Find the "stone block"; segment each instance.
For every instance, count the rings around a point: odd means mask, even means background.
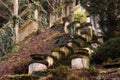
[[[70,52],[70,50],[66,47],[60,47],[60,51],[63,51],[65,54],[66,57]]]
[[[71,67],[74,68],[78,69],[85,68],[89,68],[89,59],[86,57],[80,57],[76,58],[73,58],[71,61]]]
[[[54,59],[52,57],[48,56],[46,60],[48,62],[48,66],[52,66],[54,63]]]
[[[50,54],[58,59],[59,59],[63,56],[59,53],[61,52],[53,52]]]
[[[35,71],[43,71],[47,70],[47,66],[46,65],[42,63],[36,63],[38,62],[34,63],[33,63],[29,65],[28,75],[29,74],[31,74]]]

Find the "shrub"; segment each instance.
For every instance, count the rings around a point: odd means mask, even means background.
[[[82,12],[74,14],[74,21],[80,21],[82,23],[86,22],[86,16],[84,12]]]
[[[8,26],[4,28],[1,28],[0,31],[0,57],[2,57],[12,50],[13,46],[14,46],[14,42],[13,38],[15,35],[15,33],[13,32],[15,32],[13,27],[12,26]]]
[[[95,54],[93,54],[92,59],[93,62],[98,63],[102,63],[106,61],[110,58],[113,60],[120,57],[120,38],[114,38],[112,39],[111,39],[100,45],[95,52]]]
[[[60,66],[53,69],[49,69],[45,71],[37,71],[33,72],[33,75],[40,78],[43,77],[50,75],[53,75],[52,79],[47,79],[50,80],[65,80],[67,71],[71,70],[70,69],[70,67],[68,66],[61,66],[63,65]],[[55,78],[57,79],[54,79]]]

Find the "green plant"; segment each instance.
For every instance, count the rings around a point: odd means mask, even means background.
[[[38,2],[34,2],[32,5],[33,10],[37,9],[38,8],[40,3]]]
[[[44,9],[42,5],[40,5],[40,9],[39,11],[40,15],[39,18],[38,22],[39,20],[39,25],[38,30],[45,29],[48,25],[47,15],[47,11]]]
[[[77,75],[73,73],[71,74],[69,74],[67,78],[69,80],[79,80],[80,79],[79,75]]]
[[[66,80],[67,75],[66,74],[69,69],[70,71],[70,67],[66,66],[62,66],[62,65],[58,67],[53,69],[49,69],[48,72],[48,73],[53,75],[53,78],[56,78],[52,80]]]
[[[80,21],[82,23],[86,22],[86,16],[84,12],[81,12],[74,14],[74,21]]]
[[[57,78],[57,80],[59,79],[59,80],[62,80],[67,76],[65,76],[68,70],[70,70],[70,67],[67,66],[62,66],[62,65],[56,68],[55,67],[53,69],[49,69],[45,71],[35,71],[35,72],[33,72],[33,75],[37,77],[43,77],[48,75],[52,75]],[[60,79],[59,78],[60,78]]]
[[[97,67],[91,66],[88,70],[91,75],[94,76],[98,76],[99,72],[96,68]]]
[[[20,19],[21,18],[17,15],[13,14],[12,17],[13,22],[14,20],[14,27],[16,23],[19,23]]]
[[[110,58],[113,60],[120,57],[120,44],[119,46],[120,42],[120,38],[115,38],[111,39],[100,45],[95,52],[95,54],[93,54],[92,59],[93,62],[98,63],[102,63],[106,61]]]
[[[8,26],[4,28],[1,28],[0,31],[0,57],[2,57],[12,50],[12,49],[14,45],[14,40],[15,32],[13,27],[12,26]]]

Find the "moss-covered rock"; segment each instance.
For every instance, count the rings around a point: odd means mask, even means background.
[[[120,67],[120,58],[117,58],[113,60],[109,58],[106,62],[103,62],[103,66],[107,68],[118,67]]]
[[[25,74],[18,74],[16,75],[9,75],[1,78],[0,80],[37,80],[39,78],[31,75]]]
[[[44,60],[50,55],[46,54],[32,54],[31,57],[33,60]]]

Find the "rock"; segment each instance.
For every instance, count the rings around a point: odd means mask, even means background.
[[[52,66],[54,63],[54,59],[52,57],[48,56],[46,60],[48,62],[48,66]]]
[[[53,56],[57,58],[58,59],[59,59],[63,56],[61,56],[60,52],[56,52],[56,50],[54,53],[54,51],[50,54]]]
[[[94,51],[88,47],[82,49],[88,50],[88,54],[91,56]]]
[[[66,20],[64,27],[64,31],[67,35],[69,33],[69,29],[68,31],[67,27],[70,23],[67,21]]]
[[[73,58],[71,61],[71,67],[74,68],[80,69],[83,68],[89,68],[89,59],[86,57],[80,57],[76,58]]]
[[[67,44],[67,46],[73,48],[73,50],[74,50],[80,47],[80,44],[77,42],[73,40],[70,40]]]
[[[43,71],[47,70],[47,66],[46,65],[42,63],[36,63],[38,62],[34,63],[33,63],[29,65],[28,75],[29,74],[31,74],[35,71]]]
[[[60,51],[63,51],[65,54],[66,57],[70,52],[70,51],[67,47],[63,46],[65,47],[60,47]]]

